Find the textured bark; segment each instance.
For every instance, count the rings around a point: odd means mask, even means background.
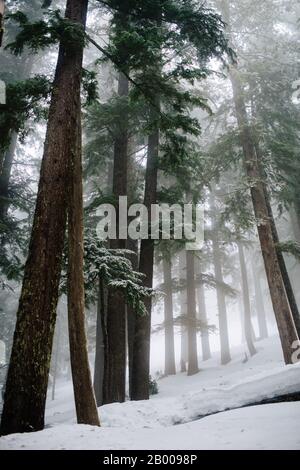
[[[186,251],[186,266],[187,272],[186,276],[187,284],[187,327],[188,349],[188,368],[187,372],[188,376],[194,375],[199,371],[198,364],[197,346],[196,313],[196,296],[195,273],[195,256],[193,251]]]
[[[151,310],[152,304],[152,298],[148,296],[145,300],[145,304],[147,315],[137,315],[135,322],[134,347],[132,370],[132,400],[142,400],[149,399],[149,381],[150,359]],[[145,185],[144,204],[148,210],[149,215],[151,212],[151,205],[157,203],[157,184],[158,162],[159,140],[159,130],[157,129],[149,136]],[[154,239],[141,240],[139,269],[144,275],[144,285],[152,289],[153,281],[154,249]]]
[[[237,242],[239,258],[241,273],[241,280],[243,301],[244,313],[244,321],[245,337],[248,349],[251,356],[255,355],[257,352],[253,342],[253,329],[251,319],[250,297],[249,292],[248,277],[243,246],[242,246],[241,242]]]
[[[58,59],[51,102],[35,212],[28,256],[25,268],[22,290],[19,305],[13,345],[7,379],[1,425],[1,434],[35,431],[43,429],[46,396],[58,296],[58,290],[65,233],[66,219],[69,159],[76,143],[78,104],[80,100],[80,90],[83,49],[80,45],[73,51],[61,44]],[[67,0],[66,17],[77,23],[85,24],[87,5],[87,0]]]
[[[175,358],[174,335],[173,310],[172,285],[172,267],[171,260],[163,258],[163,262],[164,284],[165,288],[164,305],[164,313],[165,335],[165,375],[172,375],[176,374]]]
[[[216,212],[214,195],[211,192],[210,200],[211,210],[213,215],[212,218],[213,224],[212,237],[213,259],[214,268],[215,274],[215,278],[217,282],[217,303],[218,307],[219,329],[220,340],[221,358],[221,364],[224,365],[231,361],[230,347],[229,342],[228,326],[227,317],[226,300],[225,295],[222,289],[219,284],[223,283],[222,263],[221,261],[222,257],[220,249],[217,231],[215,225],[215,212]]]
[[[96,347],[94,369],[94,389],[97,406],[103,405],[103,393],[104,373],[105,355],[107,352],[107,331],[106,327],[107,317],[107,290],[102,279],[99,276],[98,283],[97,314],[96,325]],[[107,177],[106,192],[110,193],[113,181],[113,162],[109,164]]]
[[[290,307],[293,318],[297,332],[299,338],[300,336],[300,318],[298,306],[296,300],[285,261],[284,256],[279,246],[279,237],[276,225],[274,218],[269,195],[265,184],[264,186],[264,190],[267,208],[272,231],[272,233],[276,249],[278,261],[282,277]]]
[[[105,404],[115,402],[121,402],[125,401],[126,365],[126,304],[124,295],[120,290],[114,289],[109,289],[108,294],[107,331],[107,345],[108,349],[104,366],[103,400]],[[123,115],[123,124],[120,124],[120,131],[114,142],[114,159],[113,182],[113,194],[116,200],[116,205],[118,208],[118,200],[119,196],[127,196],[128,140],[127,116]],[[128,94],[128,79],[120,72],[118,84],[118,93],[120,97],[126,97]],[[117,239],[115,240],[110,240],[110,248],[115,249],[126,249],[126,240]],[[119,222],[117,219],[117,234],[119,229]]]
[[[260,170],[255,147],[255,139],[250,128],[248,116],[241,83],[240,84],[239,74],[236,66],[231,66],[229,70],[229,76],[232,87],[235,110],[240,136],[240,141],[243,152],[245,171],[251,182],[251,194],[254,212],[257,222],[257,227],[272,302],[278,328],[285,362],[288,364],[292,362],[292,346],[294,341],[298,340],[298,336],[286,292],[279,264],[270,221],[263,182],[261,180]],[[222,4],[223,16],[227,24],[230,25],[230,16],[229,5],[227,1],[223,0]]]
[[[269,217],[268,209],[265,197],[264,187],[261,181],[261,177],[257,160],[253,138],[248,123],[248,118],[244,100],[242,88],[239,80],[237,71],[231,67],[230,76],[234,97],[235,108],[240,134],[241,143],[243,150],[245,170],[247,175],[253,183],[251,186],[251,194],[255,216],[257,220],[257,226],[268,282],[271,297],[282,346],[283,353],[286,364],[291,363],[292,349],[292,345],[298,338],[297,332],[286,293],[285,286],[283,281],[273,236],[272,227]]]
[[[97,309],[96,332],[96,348],[94,370],[94,389],[97,406],[101,406],[103,403],[103,388],[104,366],[104,357],[105,353],[104,348],[104,326],[106,311],[105,292],[102,280],[99,278]]]
[[[54,358],[53,371],[52,396],[52,401],[54,401],[55,400],[56,384],[58,369],[58,363],[60,352],[60,344],[61,328],[58,320],[56,323],[56,340]]]
[[[253,258],[251,258],[252,275],[254,284],[255,300],[256,310],[258,322],[259,335],[259,339],[264,339],[268,337],[268,330],[263,298],[261,286],[261,281],[259,275],[256,271]]]
[[[127,339],[128,361],[128,366],[129,388],[129,396],[132,397],[132,371],[134,348],[134,343],[135,321],[135,312],[133,308],[129,305],[127,305]],[[127,249],[128,249],[135,253],[131,258],[132,265],[134,270],[138,272],[138,240],[127,239]]]
[[[264,170],[262,166],[262,157],[260,149],[259,142],[256,135],[254,136],[255,142],[255,150],[264,193],[268,214],[277,255],[279,266],[291,311],[297,332],[299,338],[300,332],[300,318],[298,306],[295,297],[293,289],[288,272],[285,261],[284,256],[279,246],[280,241],[275,221],[271,204],[270,197],[266,182],[266,178]]]
[[[77,422],[80,424],[85,424],[97,426],[100,425],[92,383],[88,356],[88,352],[85,325],[85,303],[84,280],[83,215],[83,185],[82,162],[82,147],[81,138],[82,134],[81,123],[81,108],[79,100],[77,111],[77,121],[75,124],[77,128],[76,142],[76,146],[70,154],[68,210],[68,315],[70,355]]]

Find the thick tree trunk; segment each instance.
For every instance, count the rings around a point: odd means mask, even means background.
[[[106,307],[105,290],[103,285],[103,281],[99,278],[98,293],[97,308],[96,331],[96,350],[95,354],[94,375],[94,389],[97,406],[101,406],[103,403],[103,389],[104,367],[104,359],[105,355],[104,346],[104,331],[103,326],[105,323]]]
[[[134,309],[129,305],[127,305],[127,339],[128,361],[128,368],[129,390],[129,396],[132,397],[132,371],[134,348],[134,344],[135,322],[135,317],[136,317]],[[132,265],[134,270],[138,272],[138,240],[127,239],[127,249],[128,249],[135,253],[131,258]]]
[[[264,185],[261,179],[259,164],[257,157],[254,138],[251,131],[245,102],[237,68],[236,66],[231,66],[229,70],[229,76],[232,86],[235,111],[240,134],[240,140],[243,151],[244,163],[246,173],[251,182],[251,194],[254,211],[257,222],[257,228],[266,271],[269,288],[280,337],[285,362],[288,364],[292,362],[292,346],[298,338],[297,332],[287,296],[279,264],[265,195]],[[228,1],[223,0],[222,5],[223,17],[227,24],[230,25],[230,10]]]
[[[240,137],[244,155],[244,163],[247,175],[251,180],[251,193],[254,211],[257,221],[257,226],[270,292],[274,311],[277,323],[283,351],[283,353],[286,364],[291,363],[292,349],[292,345],[298,338],[296,329],[283,281],[274,240],[268,209],[265,197],[265,193],[261,178],[255,150],[254,141],[248,123],[248,118],[243,96],[243,92],[239,80],[237,71],[231,67],[230,76],[233,90],[235,107],[238,124],[240,132]]]
[[[61,43],[50,108],[46,139],[39,184],[35,214],[18,311],[12,351],[6,386],[1,424],[1,434],[42,430],[44,426],[44,414],[54,328],[55,324],[59,282],[66,225],[69,165],[69,158],[76,145],[78,107],[80,103],[80,93],[83,47],[79,45],[72,49]],[[79,24],[85,25],[88,0],[67,0],[66,17]]]
[[[247,271],[244,252],[243,245],[239,242],[237,243],[238,249],[239,259],[241,271],[241,280],[243,301],[244,311],[244,321],[245,337],[248,349],[251,356],[255,355],[257,352],[253,342],[253,329],[251,319],[251,314],[250,301],[248,279]]]
[[[107,320],[107,290],[101,277],[99,277],[98,282],[97,314],[96,325],[96,345],[94,369],[94,389],[97,406],[103,405],[103,394],[104,374],[105,354],[107,354],[107,330],[106,326]],[[113,163],[110,163],[108,169],[107,180],[106,193],[110,194],[113,182]]]
[[[151,311],[152,303],[152,297],[145,298],[145,304],[147,315],[137,315],[135,321],[134,349],[132,369],[132,400],[142,400],[149,399],[149,382],[150,360]],[[144,204],[148,210],[149,215],[151,212],[151,205],[157,203],[157,185],[158,163],[159,141],[159,130],[157,129],[149,136],[145,186]],[[141,241],[139,269],[144,275],[144,285],[152,289],[153,283],[154,247],[154,241],[149,236],[149,239]]]
[[[187,326],[188,348],[188,368],[187,372],[188,376],[196,374],[199,370],[198,365],[197,342],[197,338],[196,321],[197,317],[196,310],[196,296],[195,273],[195,255],[193,251],[186,250],[186,265],[187,273],[186,277],[187,281]]]
[[[58,371],[58,363],[60,352],[60,344],[61,328],[58,320],[56,323],[56,338],[55,351],[53,369],[53,374],[52,393],[52,401],[55,401],[56,383]]]
[[[300,318],[298,306],[296,300],[285,261],[284,256],[279,246],[279,237],[271,206],[270,199],[266,185],[264,185],[264,189],[267,208],[273,236],[274,241],[276,249],[278,261],[282,277],[290,307],[293,318],[297,332],[299,338],[300,336]],[[258,150],[256,155],[259,155]]]
[[[175,358],[174,335],[173,310],[172,285],[172,267],[171,260],[163,258],[164,287],[165,285],[164,310],[165,336],[165,375],[172,375],[176,374]]]
[[[210,206],[211,205],[213,228],[212,235],[213,260],[215,275],[215,277],[217,284],[216,290],[217,294],[218,316],[219,320],[220,350],[221,350],[221,364],[224,365],[231,361],[227,316],[226,301],[225,295],[220,284],[224,282],[223,277],[221,260],[222,258],[221,252],[220,250],[217,229],[215,225],[215,211],[216,211],[214,195],[211,192],[210,201],[211,199]]]
[[[109,289],[108,294],[107,331],[107,343],[108,350],[106,355],[107,361],[105,361],[104,370],[103,398],[105,404],[115,402],[125,402],[126,366],[126,303],[124,295],[120,290],[114,289]],[[116,201],[116,207],[118,207],[119,196],[127,196],[128,143],[127,115],[124,115],[119,134],[115,140],[114,149],[113,195]],[[118,84],[118,93],[120,97],[124,97],[128,96],[129,87],[127,78],[120,72]],[[126,249],[126,240],[117,239],[115,240],[110,240],[110,248],[115,249]],[[117,221],[117,234],[119,229],[119,221]]]
[[[298,336],[300,338],[300,318],[299,311],[290,279],[283,254],[279,246],[279,242],[280,242],[271,204],[269,192],[267,187],[265,174],[264,170],[262,166],[262,157],[258,140],[255,135],[255,148],[256,156],[261,177],[267,209],[272,232],[273,238],[275,245],[278,261],[282,277],[291,311],[294,321]]]
[[[251,258],[252,275],[254,284],[255,300],[256,309],[258,325],[259,333],[259,339],[264,339],[268,337],[268,330],[263,298],[260,279],[255,267],[253,258]]]
[[[82,133],[81,124],[81,108],[79,102],[77,120],[77,130],[76,147],[70,155],[69,188],[68,201],[68,315],[70,350],[70,355],[72,374],[77,420],[78,424],[100,425],[91,377],[88,354],[87,341],[85,327],[85,313],[84,270],[83,225],[83,191],[82,158],[82,150],[81,137]]]

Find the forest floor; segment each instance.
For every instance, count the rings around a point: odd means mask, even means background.
[[[158,380],[159,392],[148,401],[106,405],[99,409],[102,427],[100,428],[75,424],[75,415],[71,382],[58,382],[56,397],[53,402],[49,396],[46,417],[46,430],[37,433],[12,435],[0,439],[0,449],[129,449],[192,449],[300,449],[300,401],[249,406],[265,399],[300,392],[300,364],[284,366],[280,351],[279,339],[275,336],[257,343],[258,353],[246,362],[243,348],[233,349],[233,361],[225,366],[219,366],[219,356],[217,352],[210,361],[200,363],[201,371],[196,375],[188,378],[184,373]]]

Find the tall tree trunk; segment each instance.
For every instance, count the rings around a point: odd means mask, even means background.
[[[255,267],[253,258],[251,258],[251,262],[252,274],[254,286],[255,297],[255,301],[257,317],[259,333],[259,339],[264,339],[268,337],[268,330],[263,298],[260,279]]]
[[[9,187],[12,171],[12,167],[18,140],[18,133],[10,128],[7,128],[7,138],[0,134],[0,151],[0,162],[1,160],[0,169],[0,222],[6,216],[10,205],[9,198]],[[24,80],[30,76],[35,60],[34,55],[31,54],[27,57],[22,57],[22,65],[18,69],[18,80]],[[6,140],[7,145],[3,144]]]
[[[127,305],[127,338],[128,360],[128,368],[129,390],[129,396],[132,397],[132,371],[134,348],[134,344],[135,322],[135,316],[136,318],[135,312],[132,306]],[[133,240],[129,238],[127,241],[127,249],[128,249],[135,253],[131,258],[132,265],[134,270],[138,272],[138,240]]]
[[[100,425],[91,377],[88,354],[87,341],[85,327],[85,303],[84,280],[84,252],[83,229],[83,186],[82,163],[82,145],[81,138],[82,134],[81,123],[81,108],[79,102],[76,127],[77,126],[76,146],[70,156],[70,162],[68,206],[68,316],[70,351],[70,355],[72,374],[77,420],[78,424]]]
[[[131,205],[138,199],[138,192],[139,172],[135,158],[136,152],[138,148],[133,138],[129,139],[128,173],[127,191],[128,197],[128,204]],[[127,304],[127,340],[128,362],[129,397],[131,398],[132,394],[132,371],[133,363],[134,345],[135,323],[136,313],[133,307],[129,304]],[[129,237],[127,240],[127,249],[133,253],[130,257],[133,269],[138,272],[139,268],[139,240],[134,240]],[[128,219],[128,226],[135,218],[130,216]]]
[[[5,0],[0,0],[0,47],[2,47],[2,43],[4,30],[4,20],[5,4]]]
[[[211,208],[212,214],[212,220],[213,224],[212,231],[212,238],[213,260],[215,275],[215,277],[217,284],[216,290],[217,294],[218,316],[219,320],[219,332],[220,338],[221,360],[221,364],[224,365],[231,361],[230,347],[229,342],[228,323],[227,318],[226,299],[223,291],[221,285],[224,282],[223,277],[221,260],[222,258],[219,243],[217,230],[215,213],[216,211],[214,194],[211,192],[210,201]]]
[[[97,310],[96,329],[96,346],[94,368],[94,389],[97,406],[103,405],[103,395],[104,373],[105,356],[108,350],[107,345],[107,330],[106,326],[107,320],[107,290],[102,279],[99,275],[98,282]],[[113,162],[110,162],[108,167],[106,193],[110,195],[113,181]]]
[[[229,76],[232,86],[234,103],[236,116],[240,134],[240,140],[243,151],[245,171],[251,182],[251,194],[255,216],[257,221],[257,226],[266,272],[271,297],[280,337],[285,362],[288,364],[292,362],[292,346],[297,339],[298,341],[298,336],[286,292],[279,264],[270,221],[265,195],[264,186],[261,180],[261,176],[255,148],[255,142],[249,124],[248,116],[244,99],[243,91],[236,66],[229,67]],[[228,25],[230,21],[229,6],[228,2],[223,0],[223,16]]]
[[[180,365],[180,369],[182,373],[187,371],[187,366],[186,368],[187,360],[187,332],[185,324],[181,325],[181,348]],[[184,310],[181,306],[181,312],[185,312],[185,316],[186,314],[186,308],[184,308]],[[186,307],[186,301],[184,298],[184,306]]]
[[[198,289],[198,296],[199,315],[199,319],[206,325],[208,325],[207,310],[206,308],[205,293],[204,285],[201,283]],[[205,328],[205,329],[201,331],[201,338],[202,356],[202,360],[205,361],[209,360],[211,357],[211,353],[209,336],[209,332],[207,328]]]
[[[105,322],[106,308],[105,295],[105,291],[102,279],[99,278],[98,283],[98,293],[97,308],[96,331],[96,350],[95,354],[94,375],[94,389],[97,406],[101,406],[103,403],[103,389],[104,367],[104,359],[105,355],[104,346],[104,331],[103,326]]]
[[[201,282],[197,290],[197,298],[199,311],[198,316],[199,320],[205,325],[208,325],[207,311],[206,307],[205,294],[205,288],[203,283]],[[202,360],[205,361],[211,358],[211,353],[209,337],[209,332],[207,328],[204,328],[201,332],[201,340],[202,356]],[[197,259],[197,268],[198,266],[197,272],[201,277],[202,271],[201,266],[201,262]]]
[[[179,293],[180,299],[180,314],[182,318],[181,331],[181,347],[180,364],[180,368],[181,372],[186,372],[187,368],[186,369],[187,359],[187,333],[186,324],[185,320],[187,316],[187,306],[186,289],[184,290],[181,289]],[[178,276],[180,281],[186,278],[186,256],[185,251],[181,251],[179,255],[179,265]]]
[[[61,42],[51,102],[34,219],[18,312],[10,363],[8,372],[1,424],[1,434],[43,430],[46,397],[58,295],[58,291],[66,226],[69,165],[70,154],[76,149],[77,124],[78,108],[80,104],[80,94],[83,46],[77,44],[75,49]],[[66,18],[84,26],[86,20],[87,0],[67,0]]]
[[[279,237],[271,206],[270,199],[266,185],[264,185],[264,188],[266,203],[274,241],[276,249],[278,261],[282,277],[290,307],[293,318],[297,332],[299,339],[300,337],[300,316],[298,307],[289,275],[286,265],[285,261],[284,256],[279,246]]]
[[[125,402],[126,366],[126,304],[123,292],[117,289],[109,289],[108,294],[107,331],[107,343],[108,350],[106,355],[107,361],[105,361],[104,370],[103,398],[105,404],[115,402]],[[120,125],[120,131],[115,140],[114,149],[113,195],[116,201],[116,207],[118,207],[119,196],[127,196],[128,140],[127,115],[125,114]],[[118,93],[120,97],[124,97],[128,96],[129,87],[127,78],[120,72],[118,83]],[[110,240],[110,248],[115,249],[126,249],[126,240],[122,240],[118,238],[115,240]],[[119,220],[117,220],[117,234],[119,229]]]
[[[54,401],[55,400],[56,384],[58,369],[58,363],[60,352],[60,345],[61,327],[59,322],[57,319],[56,326],[56,338],[55,351],[53,369],[53,374],[52,393],[52,401]]]
[[[253,342],[253,332],[252,334],[253,329],[251,319],[251,314],[250,301],[248,279],[247,271],[244,252],[243,245],[239,242],[237,243],[238,249],[239,259],[241,271],[241,277],[242,291],[244,311],[244,319],[245,337],[249,352],[252,357],[257,352]]]
[[[172,267],[171,260],[164,258],[163,261],[164,285],[165,286],[164,309],[165,336],[165,375],[176,375],[175,357],[174,336],[173,309],[172,286]]]
[[[186,266],[187,272],[186,276],[187,282],[187,326],[188,348],[188,369],[187,373],[189,377],[190,376],[196,374],[199,370],[198,365],[197,342],[197,338],[196,321],[197,317],[196,312],[196,296],[195,273],[195,255],[193,251],[186,250]]]
[[[13,132],[10,143],[9,147],[5,153],[4,158],[2,169],[0,176],[0,222],[4,219],[7,213],[9,206],[9,184],[14,156],[18,138],[17,133]]]
[[[149,382],[150,360],[151,311],[152,303],[152,297],[147,297],[144,302],[146,307],[147,315],[137,315],[135,321],[134,349],[132,369],[132,400],[142,400],[149,399]],[[146,174],[145,186],[144,203],[150,215],[151,213],[151,205],[157,203],[157,186],[158,164],[159,142],[159,130],[157,129],[149,136],[148,143],[148,148]],[[144,283],[145,287],[152,288],[153,284],[154,246],[154,241],[149,236],[149,239],[141,241],[139,269],[144,276]]]
[[[266,182],[266,178],[264,170],[262,166],[262,157],[261,153],[258,138],[254,133],[256,156],[261,177],[268,214],[277,255],[279,265],[288,300],[291,310],[298,336],[300,338],[300,318],[299,311],[290,279],[283,254],[279,246],[279,242],[280,242],[271,204],[270,197]]]
[[[247,175],[252,180],[251,189],[251,193],[254,211],[256,218],[258,222],[257,226],[268,282],[271,298],[280,336],[284,357],[286,364],[291,363],[292,349],[292,345],[298,337],[283,281],[273,236],[272,227],[269,217],[264,188],[260,178],[260,174],[254,145],[250,129],[248,123],[248,118],[243,96],[242,89],[237,75],[237,71],[231,68],[230,75],[234,96],[235,107],[240,133],[240,137],[244,155],[244,162]]]

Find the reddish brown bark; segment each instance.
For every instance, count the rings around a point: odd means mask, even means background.
[[[51,102],[35,212],[28,256],[25,268],[22,290],[19,305],[10,364],[8,372],[1,424],[1,434],[7,434],[17,432],[36,431],[44,428],[44,414],[56,311],[66,224],[69,168],[69,158],[76,145],[78,107],[80,102],[80,94],[83,46],[71,48],[63,43],[60,46]],[[87,0],[67,0],[66,18],[84,26],[86,20]]]

